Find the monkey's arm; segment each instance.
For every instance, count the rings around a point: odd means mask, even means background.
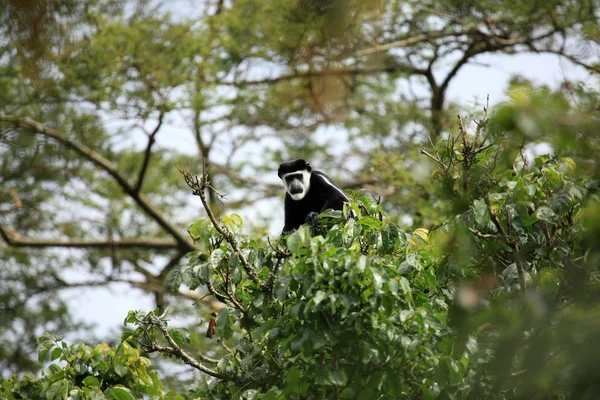
[[[337,197],[333,197],[326,200],[320,212],[321,213],[328,209],[338,210],[342,211],[343,209],[344,203],[348,203],[348,199],[340,196],[335,196]]]
[[[297,204],[286,196],[285,203],[285,207],[284,226],[281,235],[283,236],[288,235],[294,232],[301,225],[305,222],[305,213],[302,209],[298,209],[298,204]]]
[[[281,235],[284,236],[288,235],[294,232],[297,228],[297,226],[291,222],[291,218],[286,215],[285,218],[285,220],[284,227],[283,227]]]
[[[342,211],[345,204],[349,204],[349,199],[340,197],[336,197],[328,200],[321,211],[322,212],[328,209],[338,210]],[[353,209],[349,209],[346,214],[346,219],[355,218],[356,214]]]

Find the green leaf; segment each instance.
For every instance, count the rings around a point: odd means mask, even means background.
[[[86,386],[93,388],[95,388],[100,387],[100,383],[96,377],[92,376],[87,376],[87,377],[83,379],[82,383]]]
[[[223,261],[225,257],[225,253],[220,249],[216,249],[210,254],[209,261],[210,268],[215,269],[217,269],[222,261]]]
[[[183,282],[181,270],[181,266],[179,265],[171,269],[167,275],[165,282],[165,286],[171,289],[172,293],[177,293],[179,288]]]
[[[390,293],[394,295],[397,295],[399,287],[399,286],[398,282],[394,279],[389,279],[387,282],[388,288]]]
[[[49,341],[59,341],[63,339],[60,337],[55,336],[55,335],[48,332],[46,332],[36,340],[36,347],[38,347],[43,343]]]
[[[373,229],[380,229],[383,223],[379,219],[372,216],[363,216],[365,217],[361,217],[358,221],[361,225],[367,226]]]
[[[481,226],[486,224],[490,220],[487,203],[483,200],[474,200],[473,205],[474,218],[476,223]]]
[[[556,217],[556,215],[552,209],[546,206],[540,206],[535,212],[535,217],[540,220],[548,222],[553,223]]]
[[[288,236],[287,241],[287,247],[291,252],[292,254],[297,255],[300,253],[300,249],[310,236],[309,228],[303,225],[302,224],[295,232]]]
[[[328,209],[318,215],[321,217],[324,217],[334,219],[340,219],[344,216],[343,215],[341,210],[339,210]]]
[[[398,243],[399,239],[399,229],[396,224],[390,223],[385,226],[383,230],[381,230],[380,239],[378,242],[377,247],[381,254],[388,254],[392,252],[396,247]]]
[[[292,277],[288,275],[283,275],[285,276],[280,276],[276,281],[274,290],[275,298],[278,300],[282,302],[286,300],[289,285],[291,281]]]
[[[138,312],[136,311],[130,310],[127,315],[124,321],[124,326],[128,324],[136,324],[138,320]]]
[[[572,158],[568,157],[562,157],[561,160],[563,162],[572,170],[575,170],[576,166],[576,164]]]
[[[123,377],[127,375],[129,371],[127,365],[123,364],[120,360],[118,361],[115,360],[114,365],[114,370],[117,375],[121,377]]]
[[[221,309],[218,314],[216,320],[217,327],[219,334],[223,339],[228,339],[232,337],[233,331],[229,315],[229,310],[226,306],[225,308]]]
[[[472,355],[475,355],[477,352],[479,347],[478,344],[477,340],[474,337],[470,336],[469,336],[468,340],[467,338],[466,347],[467,351]]]
[[[399,276],[399,283],[400,287],[405,295],[407,296],[411,296],[412,294],[412,289],[409,282],[405,277],[401,276],[400,278]]]
[[[62,399],[67,398],[67,394],[70,392],[73,387],[72,383],[65,379],[61,379],[51,385],[46,391],[46,400]]]
[[[202,268],[207,266],[207,264],[189,265],[190,264],[181,266],[181,274],[182,282],[186,285],[192,290],[195,290],[202,282],[199,277],[202,273]]]
[[[263,395],[262,394],[261,400],[277,400],[279,397],[281,393],[281,391],[275,388],[271,389]]]
[[[338,369],[336,370],[328,371],[327,378],[328,381],[333,385],[338,387],[342,387],[346,385],[348,381],[348,377],[343,369]]]
[[[321,290],[318,290],[313,297],[313,301],[315,305],[317,305],[323,301],[327,296],[327,293]]]
[[[398,273],[401,275],[405,275],[409,273],[414,269],[419,269],[420,265],[417,258],[417,255],[413,253],[409,253],[404,261],[399,265],[398,269]]]
[[[352,242],[358,235],[360,231],[360,225],[353,219],[349,219],[345,225],[342,231],[342,241],[345,246],[349,246]]]
[[[237,214],[232,214],[228,216],[222,216],[220,220],[221,224],[222,224],[230,230],[233,234],[237,234],[241,230],[243,223],[243,221],[241,217]]]
[[[207,219],[200,219],[196,221],[188,227],[188,232],[194,241],[194,242],[212,236],[214,228],[210,220],[206,218]]]
[[[301,370],[295,366],[294,366],[290,368],[285,376],[285,378],[287,382],[290,386],[299,386],[302,382],[302,377],[303,375]]]
[[[572,205],[573,199],[566,193],[560,193],[552,200],[552,208],[556,213],[560,215],[564,215],[568,212]]]
[[[50,351],[54,346],[54,342],[44,342],[41,346],[39,351],[38,352],[38,361],[40,362],[44,362],[47,356]]]
[[[183,333],[179,330],[173,329],[168,330],[168,331],[170,335],[176,343],[177,345],[181,347],[189,344],[189,336]]]
[[[121,386],[115,386],[110,389],[109,394],[111,396],[116,400],[135,400],[135,397],[131,391],[131,390],[125,387]]]
[[[549,167],[547,168],[546,168],[542,171],[544,176],[549,184],[551,189],[555,189],[559,187],[563,182],[563,179],[561,174],[556,170],[553,168]]]
[[[61,349],[57,347],[57,348],[54,349],[51,354],[50,360],[53,361],[59,358],[63,353]]]

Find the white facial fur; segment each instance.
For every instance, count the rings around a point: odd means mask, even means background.
[[[296,171],[291,173],[285,174],[281,178],[285,186],[286,190],[293,200],[297,201],[301,200],[305,197],[309,190],[310,186],[310,179],[311,173],[305,169],[306,170]],[[302,192],[293,194],[288,190],[290,189],[286,181],[286,177],[290,175],[297,174],[299,171],[302,175]]]

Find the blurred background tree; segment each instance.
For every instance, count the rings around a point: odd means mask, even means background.
[[[469,203],[456,210],[434,190],[435,165],[419,154],[420,147],[456,131],[456,114],[465,107],[448,99],[448,89],[460,70],[483,54],[550,53],[593,74],[598,72],[597,42],[600,38],[596,1],[367,1],[279,1],[257,0],[188,2],[43,0],[39,1],[3,0],[1,13],[0,144],[1,159],[0,222],[2,269],[0,334],[4,344],[0,355],[4,373],[36,370],[39,366],[32,354],[36,337],[46,330],[91,340],[89,328],[74,320],[64,292],[82,287],[75,298],[88,296],[97,287],[126,287],[150,294],[157,308],[170,307],[185,316],[199,344],[214,304],[198,292],[181,290],[175,298],[163,282],[169,271],[182,263],[183,255],[198,248],[184,230],[201,213],[199,202],[189,196],[175,166],[208,164],[213,185],[229,197],[224,203],[209,199],[217,214],[234,210],[244,216],[247,232],[262,236],[280,229],[270,209],[281,208],[281,189],[274,173],[279,161],[302,156],[332,175],[345,188],[365,188],[383,199],[384,207],[393,220],[430,228],[444,221],[447,211],[464,212]],[[550,143],[553,149],[571,149],[582,156],[577,165],[593,170],[596,164],[589,143],[564,136],[551,108],[523,106],[506,118],[526,134],[531,150],[536,143]],[[539,98],[558,96],[563,104],[595,110],[598,93],[576,82],[565,81],[558,94],[541,88]],[[541,112],[558,127],[532,128],[530,113]],[[516,80],[508,94],[520,106],[522,89],[532,84]]]

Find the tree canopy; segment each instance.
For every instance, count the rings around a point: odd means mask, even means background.
[[[209,1],[169,13],[163,3],[54,0],[27,2],[7,0],[2,5],[0,77],[0,226],[2,261],[0,357],[4,373],[0,394],[12,398],[236,398],[504,398],[525,397],[592,398],[597,389],[598,291],[598,91],[592,86],[566,80],[559,88],[540,87],[518,76],[509,83],[506,103],[474,109],[448,101],[447,89],[460,70],[483,54],[549,53],[597,77],[598,10],[595,1],[496,2],[491,0],[471,1]],[[303,156],[330,173],[352,195],[356,219],[339,212],[325,212],[316,231],[305,226],[286,238],[267,237],[274,214],[260,209],[280,205],[282,189],[273,176],[279,161]],[[130,311],[122,337],[96,338],[73,317],[61,292],[71,288],[104,287],[119,283],[152,294],[157,309]]]

